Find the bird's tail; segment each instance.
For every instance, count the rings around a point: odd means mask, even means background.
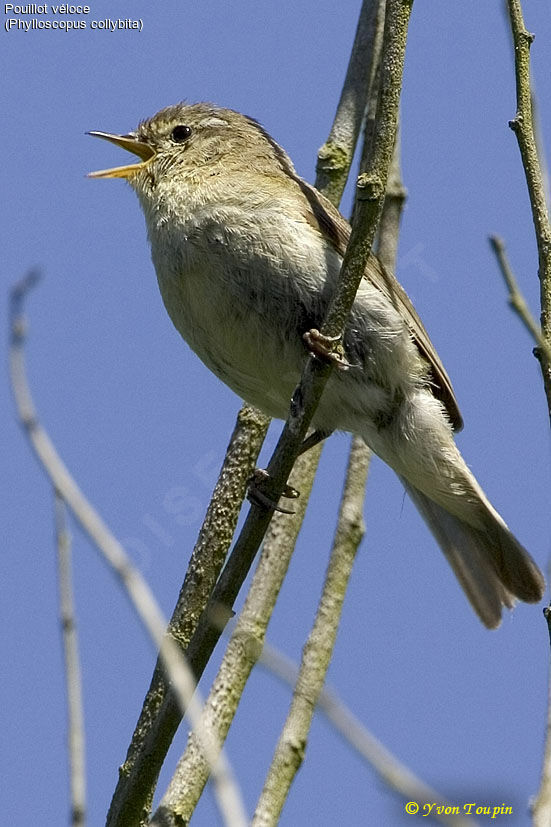
[[[386,433],[369,434],[368,444],[397,472],[410,496],[439,544],[475,611],[487,627],[495,628],[500,624],[502,607],[512,608],[516,598],[529,603],[541,601],[545,586],[542,574],[530,555],[516,539],[500,516],[490,503],[457,449],[450,429],[443,417],[435,399],[427,406],[427,394],[422,407],[410,406]]]
[[[469,524],[443,507],[402,478],[406,489],[439,544],[476,613],[488,628],[496,628],[500,624],[502,607],[512,608],[516,598],[528,602],[537,602],[543,598],[544,581],[540,571],[529,554],[517,540],[481,492],[475,507],[477,527]]]

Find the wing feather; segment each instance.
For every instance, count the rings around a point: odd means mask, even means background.
[[[409,327],[413,339],[421,355],[430,365],[432,392],[444,405],[454,430],[459,431],[464,425],[451,381],[433,345],[427,332],[406,292],[393,274],[383,266],[373,253],[369,260],[364,277],[390,301]],[[351,230],[350,226],[333,204],[311,185],[296,176],[296,180],[309,203],[312,211],[305,214],[306,219],[312,223],[314,219],[320,232],[329,240],[340,255],[344,256]]]

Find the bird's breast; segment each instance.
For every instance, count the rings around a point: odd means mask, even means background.
[[[164,304],[176,328],[205,365],[240,396],[273,416],[285,417],[292,392],[298,380],[305,353],[301,333],[321,322],[324,286],[328,280],[326,252],[315,238],[310,245],[292,238],[299,228],[278,224],[276,217],[261,223],[265,231],[259,232],[259,221],[227,211],[221,216],[203,209],[178,225],[166,221],[150,230],[152,255]],[[336,255],[334,266],[337,273],[340,262]]]

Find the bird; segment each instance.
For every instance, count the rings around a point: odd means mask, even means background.
[[[121,178],[128,182],[137,195],[144,214],[154,267],[164,305],[176,329],[205,365],[238,396],[272,417],[285,419],[308,351],[319,357],[324,345],[319,331],[334,290],[350,234],[350,226],[331,202],[297,174],[289,156],[256,119],[212,103],[180,103],[165,108],[124,135],[92,130],[89,134],[113,143],[138,157],[135,163],[90,173],[93,178]],[[513,608],[516,598],[532,604],[542,599],[546,583],[537,565],[489,501],[458,450],[454,436],[463,423],[451,381],[413,305],[395,276],[371,253],[341,341],[344,356],[331,374],[312,422],[319,435],[343,430],[359,436],[399,477],[447,559],[475,612],[488,629],[500,626],[503,607]]]

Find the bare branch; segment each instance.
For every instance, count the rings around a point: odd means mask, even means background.
[[[266,827],[277,824],[293,779],[302,762],[311,721],[324,681],[332,654],[342,607],[354,558],[364,532],[363,517],[363,505],[366,479],[370,456],[370,451],[362,440],[356,437],[352,441],[349,463],[336,534],[319,605],[312,631],[303,649],[302,660],[290,710],[277,745],[252,822],[253,827]]]
[[[514,45],[517,110],[515,117],[509,123],[517,138],[526,179],[533,219],[538,250],[541,311],[541,332],[549,347],[551,347],[551,227],[547,208],[544,182],[535,135],[532,107],[532,92],[530,74],[530,47],[534,37],[525,27],[520,0],[507,0]],[[549,414],[551,420],[551,363],[546,356],[546,351],[538,348],[536,355],[540,361]]]
[[[301,496],[297,502],[295,515],[276,513],[268,529],[263,545],[262,553],[243,609],[235,625],[220,667],[203,709],[204,727],[216,733],[220,744],[225,740],[250,673],[261,651],[265,633],[291,558],[303,519],[321,452],[321,444],[298,458],[290,478],[291,486],[300,486]],[[159,826],[170,822],[166,817],[179,818],[184,824],[189,821],[209,776],[209,768],[196,738],[191,734],[186,749],[151,824]]]
[[[359,134],[380,56],[385,8],[385,0],[363,0],[346,76],[334,120],[327,140],[319,150],[318,155],[316,187],[335,204],[339,203],[347,181]]]
[[[497,236],[490,236],[489,241],[494,252],[509,293],[508,303],[518,315],[537,345],[542,351],[546,360],[551,361],[551,347],[545,339],[540,327],[534,318],[521,292],[508,260],[504,240]]]
[[[187,647],[195,631],[222,568],[235,528],[250,476],[253,470],[269,424],[269,418],[245,404],[239,413],[209,506],[188,566],[184,582],[169,624],[169,632],[184,651]],[[107,827],[122,827],[128,823],[147,822],[158,776],[167,751],[182,718],[182,711],[173,693],[169,689],[161,664],[157,663],[119,778],[107,819]]]
[[[131,562],[124,549],[84,495],[62,461],[48,435],[39,421],[26,376],[24,347],[26,326],[23,314],[23,304],[29,290],[37,283],[38,275],[32,272],[12,289],[10,309],[11,333],[10,362],[12,386],[20,419],[36,455],[54,486],[117,577],[144,627],[160,651],[163,666],[169,676],[178,702],[182,710],[186,710],[193,728],[200,727],[200,703],[195,692],[194,677],[173,640],[165,634],[166,622],[147,583]],[[198,736],[211,765],[217,801],[226,824],[232,827],[243,827],[247,823],[240,795],[229,766],[222,754],[217,757],[218,749],[210,733],[198,730]]]
[[[55,528],[57,551],[60,617],[65,669],[68,717],[68,746],[71,811],[71,827],[83,827],[86,823],[86,785],[84,715],[82,696],[82,683],[73,595],[73,585],[71,555],[71,539],[66,523],[65,505],[59,493],[55,491]]]
[[[513,39],[517,106],[515,117],[509,124],[517,137],[529,195],[538,252],[538,273],[540,284],[541,330],[534,321],[519,290],[506,258],[503,243],[496,239],[492,241],[502,272],[510,293],[510,302],[539,345],[533,350],[540,363],[549,416],[551,422],[551,226],[549,218],[548,181],[530,72],[530,48],[535,36],[525,29],[521,0],[506,0]],[[548,718],[545,751],[540,788],[533,807],[533,822],[539,827],[550,824],[551,818],[551,675],[548,693]],[[546,616],[549,627],[549,612]]]
[[[297,680],[293,703],[273,760],[255,816],[261,824],[275,824],[293,778],[302,760],[302,751],[296,751],[296,744],[305,744],[313,712],[308,716],[305,712],[303,701],[305,694],[309,702],[321,693],[340,619],[341,607],[357,549],[363,532],[358,527],[363,525],[362,514],[366,479],[370,456],[369,450],[359,438],[353,439],[347,471],[347,480],[342,497],[337,532],[314,627],[304,650],[308,652],[308,661],[304,658]],[[400,221],[405,195],[401,177],[399,141],[396,140],[383,211],[379,228],[377,251],[382,257],[383,263],[391,269],[395,268]],[[343,589],[335,592],[335,573]],[[369,141],[371,133],[366,132],[365,141]],[[318,622],[322,628],[316,632]],[[309,668],[309,664],[315,664],[315,668]]]
[[[335,294],[322,332],[330,336],[340,335],[367,262],[383,204],[386,184],[394,146],[407,30],[412,0],[388,0],[380,95],[380,119],[377,124],[372,156],[367,172],[358,180],[358,196],[360,201]],[[210,613],[223,606],[228,619],[234,601],[262,540],[271,517],[271,512],[253,504],[227,564],[213,593],[209,612],[203,615],[187,653],[196,675],[201,673],[220,635],[220,613],[216,625],[209,621]],[[306,363],[300,384],[295,392],[289,416],[268,468],[269,477],[263,493],[273,502],[278,502],[332,368],[331,364],[310,358]]]

